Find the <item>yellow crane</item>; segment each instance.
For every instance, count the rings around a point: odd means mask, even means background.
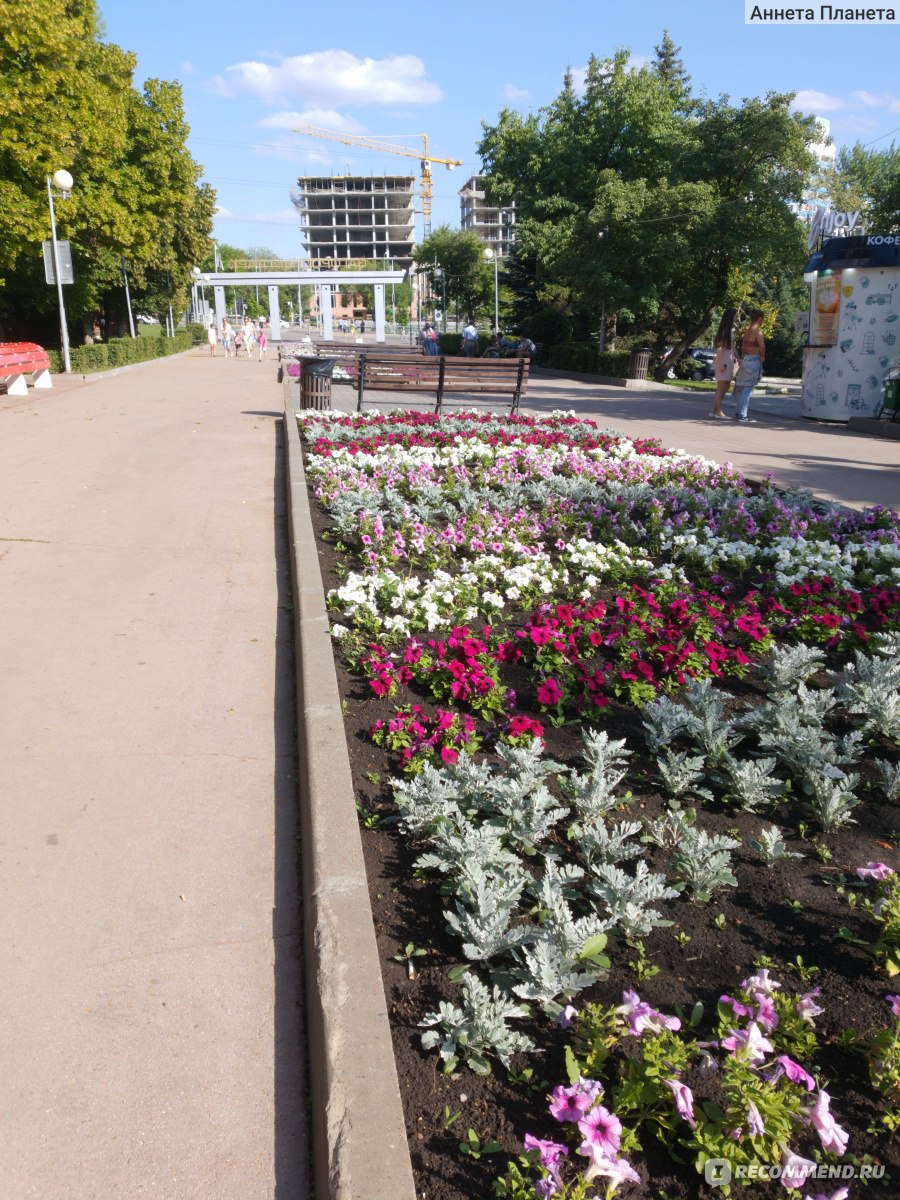
[[[420,186],[423,216],[424,236],[428,236],[431,230],[431,220],[433,193],[431,163],[442,163],[450,171],[462,161],[439,157],[429,153],[428,134],[408,135],[422,139],[421,152],[413,148],[389,142],[376,135],[356,135],[328,129],[309,124],[301,124],[294,128],[295,133],[385,153],[420,159],[421,168]]]

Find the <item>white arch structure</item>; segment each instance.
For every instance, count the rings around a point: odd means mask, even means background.
[[[270,340],[281,341],[281,320],[278,287],[283,286],[311,285],[317,289],[319,308],[323,321],[323,336],[327,341],[333,338],[332,307],[333,289],[342,290],[349,285],[362,284],[374,286],[375,306],[375,340],[382,343],[385,339],[385,284],[405,282],[407,276],[404,270],[355,271],[351,270],[317,270],[311,271],[265,272],[204,272],[202,283],[213,287],[216,321],[219,326],[226,315],[225,287],[266,286],[268,290],[269,310],[271,325]]]

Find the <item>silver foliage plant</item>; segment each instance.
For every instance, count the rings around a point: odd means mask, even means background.
[[[881,735],[896,743],[900,743],[900,657],[869,657],[856,650],[853,662],[846,665],[836,681],[837,694],[849,713],[862,717],[861,730],[870,735]]]
[[[426,1014],[419,1024],[428,1030],[422,1035],[422,1044],[427,1049],[438,1047],[446,1073],[453,1072],[462,1057],[473,1071],[479,1074],[489,1074],[491,1070],[489,1057],[495,1057],[508,1068],[512,1054],[521,1051],[533,1051],[536,1047],[531,1039],[510,1027],[509,1021],[530,1015],[527,1007],[514,1002],[496,987],[490,989],[471,973],[463,977],[462,1008],[441,1000],[438,1011]]]
[[[686,833],[671,859],[670,866],[675,877],[691,894],[694,899],[704,902],[709,901],[713,892],[720,887],[737,887],[737,881],[731,870],[731,852],[741,846],[738,840],[721,835],[710,835],[704,830],[691,828]]]
[[[750,845],[762,858],[766,866],[771,867],[781,860],[804,857],[801,853],[788,850],[783,838],[782,832],[777,826],[773,825],[767,828],[762,828],[757,838],[751,840]]]

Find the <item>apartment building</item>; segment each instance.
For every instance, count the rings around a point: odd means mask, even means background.
[[[301,234],[310,260],[332,260],[337,265],[352,260],[391,260],[397,265],[406,265],[412,260],[415,237],[414,214],[415,181],[412,176],[319,176],[300,178],[290,197],[300,217]]]
[[[515,240],[516,202],[503,208],[492,206],[486,202],[483,176],[476,175],[469,178],[459,191],[461,211],[461,230],[474,232],[501,258],[508,254]]]

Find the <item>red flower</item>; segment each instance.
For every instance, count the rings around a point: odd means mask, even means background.
[[[551,677],[544,682],[537,690],[537,696],[539,703],[545,706],[554,706],[558,704],[561,698],[562,693],[558,683],[555,679]]]

